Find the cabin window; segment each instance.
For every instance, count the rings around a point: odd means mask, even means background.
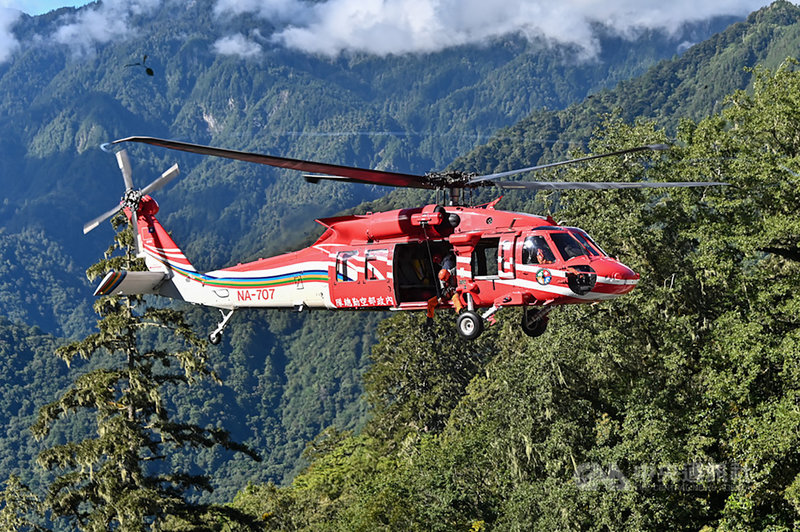
[[[498,276],[498,258],[499,238],[487,238],[480,240],[473,250],[471,263],[473,278]]]
[[[356,264],[355,264],[358,258],[358,251],[347,251],[337,253],[337,264],[336,268],[337,280],[339,282],[350,282],[358,280],[358,269]]]
[[[389,254],[387,249],[374,249],[366,251],[365,260],[365,280],[385,280],[385,276],[380,271],[385,271],[388,267],[388,258]]]
[[[543,236],[527,236],[523,244],[522,257],[523,264],[546,264],[555,262],[555,257],[551,249]]]
[[[570,233],[562,232],[554,232],[549,235],[561,255],[563,260],[567,261],[575,257],[584,256],[588,255],[585,249]]]

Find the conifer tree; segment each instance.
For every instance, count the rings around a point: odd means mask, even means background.
[[[5,483],[5,488],[0,494],[0,530],[23,530],[35,532],[40,532],[46,530],[32,520],[36,514],[40,513],[41,501],[17,476],[13,475]]]
[[[61,397],[41,409],[32,430],[37,438],[44,439],[59,419],[90,419],[96,433],[80,441],[72,441],[43,450],[37,460],[44,467],[57,473],[44,503],[53,518],[66,518],[73,526],[82,530],[125,530],[162,529],[164,521],[198,524],[215,512],[238,521],[239,516],[224,508],[197,505],[190,502],[192,496],[211,489],[209,476],[169,471],[166,460],[170,453],[178,449],[220,446],[226,449],[244,452],[258,460],[253,451],[231,441],[228,432],[175,421],[169,410],[165,393],[170,386],[191,385],[203,379],[218,379],[207,364],[206,342],[195,335],[179,310],[149,306],[142,296],[106,296],[95,302],[99,331],[58,349],[56,354],[69,365],[78,357],[92,361],[95,368],[79,377]],[[112,269],[144,270],[143,261],[136,257],[133,232],[128,228],[118,230],[125,220],[121,216],[114,221],[117,233],[104,258],[86,272],[91,280]],[[174,348],[153,347],[158,334],[158,345],[178,345]]]

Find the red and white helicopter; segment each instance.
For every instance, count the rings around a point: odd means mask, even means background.
[[[158,204],[150,195],[178,175],[177,164],[143,189],[134,188],[129,160],[125,150],[115,152],[127,189],[119,205],[83,226],[85,234],[123,208],[137,230],[137,248],[149,271],[110,271],[103,279],[94,295],[154,294],[220,309],[223,317],[208,339],[217,345],[235,310],[245,308],[360,310],[419,310],[456,307],[458,333],[468,339],[475,339],[497,311],[510,306],[523,306],[522,331],[535,338],[545,331],[549,312],[558,305],[590,303],[616,298],[633,290],[640,276],[604,251],[583,229],[558,225],[551,217],[495,210],[497,200],[479,207],[463,206],[460,201],[464,189],[489,186],[511,189],[599,189],[682,187],[699,187],[727,184],[718,182],[529,182],[503,180],[512,175],[609,156],[617,156],[638,151],[667,149],[666,145],[652,145],[482,176],[457,172],[416,175],[366,169],[224,149],[150,137],[129,137],[104,145],[104,149],[130,141],[194,153],[210,155],[314,173],[303,177],[314,183],[321,179],[391,186],[444,190],[451,196],[447,207],[438,204],[362,215],[350,215],[316,220],[326,228],[315,244],[301,250],[209,272],[199,273],[157,220]],[[439,275],[443,261],[453,275]]]

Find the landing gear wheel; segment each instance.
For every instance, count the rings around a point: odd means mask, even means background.
[[[478,314],[472,311],[464,311],[458,316],[457,323],[457,331],[459,335],[468,340],[472,340],[478,337],[483,332],[483,320]]]
[[[528,321],[526,314],[523,314],[522,320],[520,325],[525,334],[533,338],[541,336],[545,331],[550,318],[546,316],[534,321]]]
[[[208,336],[209,340],[212,345],[218,345],[221,341],[222,337],[222,333],[213,332]]]

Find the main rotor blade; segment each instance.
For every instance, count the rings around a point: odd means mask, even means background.
[[[200,145],[150,137],[144,137],[134,136],[113,141],[111,145],[126,142],[137,142],[187,152],[221,157],[277,167],[328,175],[346,177],[358,182],[388,186],[422,188],[435,188],[425,177],[415,175],[361,168],[304,160],[287,158]]]
[[[359,181],[354,180],[350,178],[340,176],[320,174],[304,174],[303,177],[306,181],[313,184],[317,184],[321,180],[329,180],[339,182],[354,183],[352,182],[358,183]]]
[[[546,189],[555,190],[583,189],[590,190],[620,189],[643,188],[666,188],[689,187],[722,186],[726,186],[730,183],[720,182],[556,182],[536,181],[532,182],[520,181],[492,181],[496,186],[506,189],[517,189],[540,190]]]
[[[122,209],[122,205],[120,204],[87,223],[83,226],[83,233],[86,234],[95,228],[101,223],[115,214],[121,209]]]
[[[179,171],[178,164],[174,164],[158,178],[145,187],[141,192],[142,196],[147,195],[166,186],[168,183],[179,175]]]
[[[516,175],[522,173],[541,170],[571,164],[602,158],[649,150],[661,151],[669,149],[669,146],[662,144],[651,144],[603,154],[594,155],[563,161],[540,165],[497,173],[479,176],[471,179],[469,184],[472,185],[486,181]]]
[[[116,153],[116,157],[118,162],[118,165],[122,173],[126,188],[126,190],[133,190],[132,172],[130,162],[126,150],[123,149]]]

